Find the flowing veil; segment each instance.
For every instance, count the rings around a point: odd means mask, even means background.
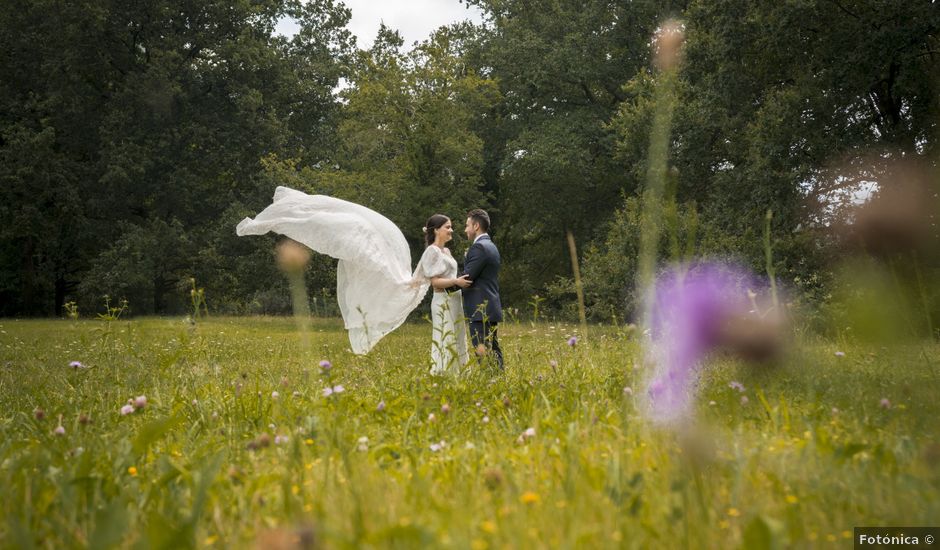
[[[365,354],[384,336],[402,324],[413,309],[418,306],[427,292],[430,282],[420,274],[420,267],[412,273],[410,249],[400,229],[381,214],[358,204],[322,195],[310,195],[280,185],[275,192],[273,202],[253,219],[247,217],[237,225],[236,235],[259,235],[269,232],[282,234],[303,244],[315,251],[337,259],[337,297],[353,353]]]

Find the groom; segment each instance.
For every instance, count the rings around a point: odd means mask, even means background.
[[[490,347],[500,369],[504,368],[503,356],[497,340],[497,325],[502,319],[498,277],[501,263],[500,254],[488,234],[490,223],[489,215],[483,209],[475,209],[468,213],[465,232],[472,244],[466,254],[463,275],[468,276],[472,285],[463,290],[463,303],[465,316],[469,320],[471,338],[478,357],[484,356]]]

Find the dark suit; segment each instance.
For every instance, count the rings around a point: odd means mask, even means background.
[[[503,358],[496,334],[497,325],[502,319],[502,311],[499,290],[498,276],[501,264],[501,259],[497,248],[488,235],[484,234],[478,238],[468,251],[465,260],[463,274],[468,275],[472,285],[463,290],[463,301],[465,317],[470,321],[470,331],[474,347],[482,344],[491,349],[501,370],[503,366]]]

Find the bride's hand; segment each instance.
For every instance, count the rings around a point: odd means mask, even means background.
[[[472,285],[472,281],[469,280],[469,275],[464,275],[454,280],[454,284],[459,287],[463,289],[467,288]]]

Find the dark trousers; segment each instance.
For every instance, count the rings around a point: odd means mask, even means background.
[[[475,350],[481,344],[491,351],[500,370],[504,369],[503,355],[498,342],[497,335],[497,323],[492,323],[481,321],[471,321],[469,325],[472,344]]]

